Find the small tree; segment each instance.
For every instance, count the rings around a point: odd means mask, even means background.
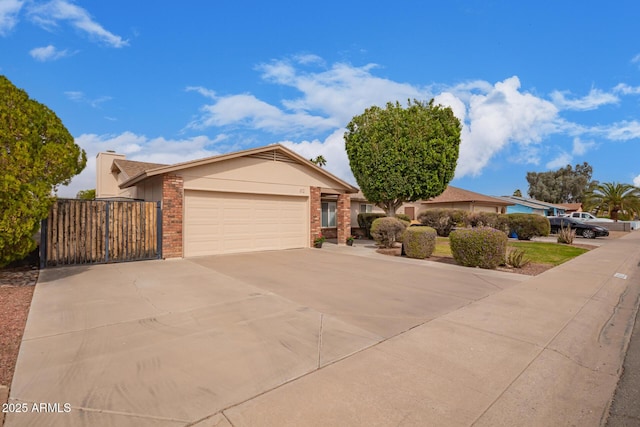
[[[385,109],[375,106],[366,109],[364,113],[354,117],[348,125],[345,135],[346,149],[351,169],[360,188],[366,198],[384,210],[388,216],[395,216],[396,209],[405,202],[435,197],[442,193],[454,175],[459,152],[461,125],[449,107],[435,106],[432,99],[428,104],[417,101],[409,102],[407,108],[403,108],[399,103],[387,103]]]
[[[522,194],[520,189],[516,189],[513,194],[514,197],[522,197]]]
[[[31,237],[38,231],[40,219],[45,218],[54,199],[53,194],[59,184],[68,184],[71,178],[82,171],[86,163],[86,153],[75,143],[73,138],[53,111],[29,97],[25,91],[17,88],[4,76],[0,77],[0,267],[14,260],[21,259],[34,249],[36,244]]]
[[[78,199],[87,200],[93,200],[95,199],[96,191],[95,189],[91,189],[87,190],[81,190],[76,194],[76,198]]]

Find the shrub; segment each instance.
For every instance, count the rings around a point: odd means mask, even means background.
[[[386,217],[385,213],[359,213],[357,217],[358,224],[361,229],[363,229],[367,238],[371,238],[371,228],[373,221],[379,218]]]
[[[531,260],[525,257],[526,253],[523,249],[513,249],[508,252],[507,257],[507,264],[515,268],[522,268],[529,264]]]
[[[572,244],[575,237],[575,230],[573,230],[568,226],[566,227],[561,227],[558,232],[557,242],[560,243],[568,244]]]
[[[404,232],[403,241],[406,256],[412,258],[423,259],[431,256],[435,248],[437,232],[433,228],[425,226],[416,226],[412,227],[408,227]]]
[[[456,262],[464,266],[477,267],[492,269],[505,262],[507,242],[507,237],[504,232],[488,227],[477,227],[479,228],[463,229],[456,230],[450,233],[450,245],[451,251]]]
[[[504,232],[508,234],[510,230],[507,215],[495,213],[496,212],[473,212],[467,214],[464,221],[466,226],[471,227],[490,227]]]
[[[405,214],[396,214],[396,218],[401,219],[399,220],[405,221],[409,223],[411,222],[411,220],[409,216]]]
[[[386,248],[391,248],[395,242],[402,238],[402,235],[407,226],[404,223],[396,218],[392,217],[382,217],[384,218],[379,218],[373,221],[371,228],[371,234],[376,242]]]
[[[418,215],[418,219],[422,225],[425,225],[434,228],[439,236],[446,237],[449,235],[454,226],[465,223],[464,222],[467,212],[465,211],[453,209],[428,209],[423,211]]]
[[[516,233],[518,237],[518,240],[529,240],[533,237],[538,236],[548,236],[550,231],[550,225],[549,220],[545,217],[540,215],[534,214],[515,213],[507,215],[509,224],[510,231]]]

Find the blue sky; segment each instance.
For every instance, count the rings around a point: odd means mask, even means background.
[[[95,187],[95,154],[111,148],[134,160],[170,163],[280,142],[307,157],[325,156],[328,170],[354,184],[344,149],[343,133],[349,120],[371,105],[413,98],[449,105],[464,124],[458,167],[452,185],[492,195],[512,194],[515,189],[527,190],[526,171],[540,172],[587,161],[594,167],[594,179],[640,184],[640,26],[640,2],[627,0],[606,4],[589,0],[580,2],[448,1],[325,1],[321,3],[235,0],[172,2],[36,0],[0,0],[0,73],[56,112],[89,157],[87,169],[58,194],[73,197],[78,190]]]

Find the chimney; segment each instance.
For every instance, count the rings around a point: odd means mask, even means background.
[[[118,197],[119,193],[119,188],[116,176],[111,172],[113,161],[117,159],[125,160],[125,154],[118,154],[112,150],[107,150],[107,152],[100,152],[96,157],[96,199],[114,197]]]

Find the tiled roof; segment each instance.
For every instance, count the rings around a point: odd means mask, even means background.
[[[558,204],[568,210],[574,211],[578,211],[582,209],[582,203],[562,203],[564,204]]]
[[[114,165],[129,178],[136,176],[144,171],[160,167],[166,166],[168,165],[163,164],[143,162],[127,160],[119,159],[115,159],[113,162]]]
[[[508,201],[488,196],[482,194],[459,188],[449,185],[442,194],[427,201],[423,201],[422,203],[427,204],[449,203],[464,202],[479,202],[505,206],[514,204]]]

